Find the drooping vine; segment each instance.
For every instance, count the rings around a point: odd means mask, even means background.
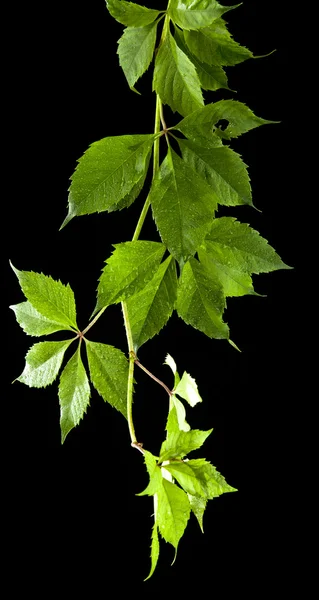
[[[245,104],[231,99],[205,103],[203,93],[229,87],[225,68],[253,58],[253,53],[233,40],[223,15],[238,6],[226,7],[213,0],[169,0],[167,9],[160,11],[122,0],[107,0],[108,12],[126,28],[118,43],[119,61],[131,91],[154,60],[153,86],[155,115],[154,132],[147,134],[132,133],[105,138],[92,144],[80,159],[71,179],[67,215],[61,227],[66,226],[74,217],[98,212],[128,209],[143,189],[148,170],[152,168],[152,182],[132,239],[115,245],[113,254],[106,259],[98,284],[96,304],[90,322],[82,331],[78,328],[74,295],[70,287],[43,274],[14,269],[26,301],[12,307],[18,322],[28,335],[40,337],[64,331],[69,337],[60,341],[42,341],[33,345],[27,354],[24,371],[16,380],[31,387],[46,387],[58,377],[67,348],[75,342],[76,350],[61,372],[58,391],[60,406],[62,444],[71,430],[80,423],[89,405],[91,386],[127,419],[132,446],[143,454],[150,481],[142,495],[152,495],[154,506],[150,577],[154,572],[159,554],[159,533],[176,551],[192,511],[202,530],[204,513],[208,500],[234,490],[206,459],[188,458],[191,452],[200,448],[211,432],[190,429],[182,399],[192,407],[202,401],[195,380],[185,371],[180,379],[173,357],[166,355],[166,363],[175,375],[173,388],[159,379],[137,358],[140,347],[160,332],[175,310],[180,318],[209,337],[232,342],[227,323],[223,320],[226,298],[254,294],[252,275],[287,268],[275,251],[254,229],[230,216],[217,217],[218,206],[254,205],[247,166],[229,144],[231,140],[254,128],[273,122],[256,116]],[[140,368],[167,392],[170,401],[165,437],[157,456],[144,448],[140,437],[144,433],[135,431],[133,411],[134,367]],[[121,305],[127,340],[127,351],[89,340],[89,332],[110,305]],[[145,218],[150,208],[159,233],[158,241],[141,239]],[[165,105],[180,115],[174,123],[167,123]],[[89,370],[87,374],[81,358],[82,346],[86,350]],[[160,161],[160,144],[166,157]]]

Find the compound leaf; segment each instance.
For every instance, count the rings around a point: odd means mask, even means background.
[[[98,312],[102,308],[124,300],[141,290],[155,274],[158,268],[165,251],[165,246],[157,242],[137,240],[139,241],[126,242],[114,245],[115,250],[111,256],[107,261],[100,278],[97,292],[97,304],[94,313]]]
[[[249,177],[246,166],[239,155],[231,149],[227,147],[211,147],[207,148],[188,140],[184,140],[178,139],[179,143],[185,163],[203,179],[211,188],[218,203],[222,205],[232,206],[241,205],[252,205],[252,197]]]
[[[59,392],[59,397],[61,413],[60,421],[61,431],[61,439],[63,444],[67,435],[74,427],[78,425],[85,413],[89,404],[90,396],[90,387],[86,372],[81,359],[79,346],[75,353],[68,362],[63,370],[60,379]]]
[[[126,399],[127,393],[128,367],[128,362],[124,354],[118,349],[112,346],[101,343],[92,342],[85,339],[87,352],[90,377],[93,385],[103,399],[120,412],[127,418],[127,403]]]
[[[183,51],[179,47],[169,32],[160,46],[156,57],[153,82],[153,88],[157,93],[164,104],[168,104],[174,112],[178,111],[181,115],[185,116],[204,105],[200,83],[196,70],[193,64]]]
[[[241,5],[227,6],[222,6],[215,0],[170,0],[168,12],[174,23],[187,30],[196,30],[212,24],[215,20],[220,18],[225,13]]]
[[[162,239],[172,255],[181,263],[185,261],[196,252],[207,232],[213,219],[216,206],[216,200],[215,195],[210,186],[171,149],[169,149],[151,189],[150,196],[154,218]]]
[[[22,290],[27,299],[38,312],[49,320],[60,324],[62,329],[77,329],[75,300],[73,292],[69,285],[65,286],[59,281],[53,280],[50,276],[46,276],[41,273],[30,272],[26,271],[20,271],[11,265],[14,271],[17,276]]]
[[[130,87],[133,88],[136,82],[145,72],[148,68],[151,62],[155,48],[157,27],[157,23],[152,23],[144,27],[129,27],[124,32],[118,43],[118,52],[120,64]]]
[[[71,178],[71,185],[69,189],[69,205],[68,214],[61,227],[62,229],[73,217],[88,214],[110,210],[114,210],[119,203],[129,195],[130,203],[135,199],[134,192],[138,194],[139,189],[138,182],[144,181],[149,161],[149,156],[153,145],[154,135],[129,135],[108,137],[93,143],[79,160],[76,169]]]
[[[222,321],[222,314],[225,307],[225,298],[222,286],[210,273],[206,268],[195,259],[191,258],[184,267],[179,283],[177,301],[177,311],[179,316],[188,324],[204,333],[210,338],[223,339],[228,339],[229,335],[228,326]]]
[[[248,49],[235,42],[227,29],[226,22],[222,19],[218,19],[208,27],[203,28],[198,31],[185,31],[184,34],[186,43],[191,53],[197,57],[201,61],[210,65],[223,66],[233,66],[253,57],[253,53]]]
[[[60,369],[63,359],[66,350],[73,340],[57,342],[41,342],[33,345],[29,350],[26,356],[26,364],[23,372],[16,380],[27,385],[30,387],[45,387],[51,384],[56,378]]]
[[[26,301],[9,307],[14,311],[17,321],[27,335],[38,337],[51,334],[58,331],[64,330],[68,330],[71,328],[62,325],[59,323],[45,317],[34,308],[30,302]]]
[[[171,315],[175,305],[177,294],[177,278],[175,261],[171,255],[160,265],[154,276],[146,285],[142,290],[127,300],[127,306],[134,345],[135,353],[140,346],[157,334],[164,327]]]
[[[139,27],[146,26],[153,22],[163,11],[159,11],[141,6],[135,3],[124,1],[126,0],[106,0],[107,7],[112,17],[122,24],[131,27]]]

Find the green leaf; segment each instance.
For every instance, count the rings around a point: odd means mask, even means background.
[[[251,192],[250,181],[246,166],[239,155],[228,147],[223,147],[207,148],[188,140],[184,140],[178,139],[179,143],[185,163],[187,164],[189,170],[196,172],[211,188],[218,203],[224,205],[230,206],[241,205],[253,205]]]
[[[55,281],[49,276],[34,272],[20,271],[11,265],[18,278],[22,290],[27,299],[32,305],[34,309],[49,320],[60,324],[62,329],[78,329],[76,322],[76,311],[74,295],[72,290],[69,285],[65,286],[59,281]]]
[[[188,324],[204,333],[210,338],[223,339],[228,339],[229,335],[228,326],[222,321],[222,314],[225,307],[225,298],[222,287],[216,279],[212,277],[209,271],[195,259],[191,258],[184,268],[180,279],[180,283],[178,288],[177,307],[178,315]]]
[[[130,87],[133,88],[136,82],[145,72],[148,68],[152,60],[156,42],[157,22],[144,27],[130,27],[125,30],[119,41],[118,52],[120,64]]]
[[[163,478],[161,487],[157,494],[158,504],[156,518],[156,522],[162,537],[176,549],[177,549],[180,540],[183,535],[190,516],[190,504],[187,496],[184,491],[179,488],[175,485]]]
[[[281,259],[275,251],[259,233],[247,224],[238,222],[234,217],[222,217],[214,220],[211,230],[205,241],[206,252],[200,249],[200,259],[209,267],[209,271],[218,279],[223,286],[226,295],[232,296],[243,295],[250,279],[249,275],[269,272],[281,269],[291,269]]]
[[[167,424],[167,438],[163,443],[161,448],[159,462],[161,463],[168,460],[175,459],[180,459],[182,458],[191,452],[201,447],[213,430],[204,431],[198,430],[180,431],[176,409],[173,405],[169,413]]]
[[[66,350],[73,340],[69,340],[58,342],[41,342],[36,344],[31,347],[26,356],[26,364],[23,373],[16,380],[27,385],[30,387],[45,387],[51,384],[56,378],[60,369],[63,359]]]
[[[198,402],[202,402],[202,398],[199,394],[197,385],[195,379],[186,372],[184,372],[182,378],[175,389],[175,393],[184,398],[193,408]]]
[[[200,83],[195,67],[183,51],[179,48],[171,34],[169,33],[162,42],[160,46],[156,57],[153,82],[153,88],[160,97],[161,101],[165,104],[168,104],[173,111],[178,111],[181,115],[185,116],[204,105]]]
[[[90,397],[90,387],[86,372],[81,359],[79,346],[75,353],[67,363],[61,375],[59,389],[59,397],[61,413],[60,423],[61,429],[61,441],[64,442],[67,435],[74,427],[78,425],[86,412]]]
[[[92,342],[85,339],[90,373],[90,378],[94,387],[106,402],[110,404],[120,412],[127,418],[127,406],[126,402],[128,373],[128,362],[124,354],[118,349],[112,346],[100,343]]]
[[[129,195],[130,204],[135,198],[140,188],[138,184],[145,179],[149,158],[153,143],[154,135],[125,135],[123,136],[112,136],[93,143],[79,160],[76,169],[71,178],[72,182],[69,191],[69,212],[61,227],[62,229],[73,217],[98,212],[115,210],[116,206],[123,208],[123,204],[119,204]]]
[[[30,302],[26,301],[9,307],[14,311],[17,321],[27,335],[39,337],[45,335],[51,334],[58,331],[65,330],[70,330],[70,327],[65,327],[59,323],[49,319],[44,316],[35,309]]]
[[[115,250],[111,256],[107,261],[99,281],[97,299],[97,305],[95,309],[94,314],[102,308],[121,301],[125,300],[134,294],[138,292],[152,279],[158,268],[165,251],[165,248],[163,244],[156,242],[137,240],[139,241],[126,242],[118,244],[114,244]]]
[[[159,267],[153,278],[146,285],[142,290],[127,300],[127,306],[134,345],[135,352],[147,341],[157,334],[165,325],[169,319],[173,311],[177,296],[177,280],[175,260],[170,255]]]
[[[121,0],[106,0],[107,7],[112,17],[122,24],[127,26],[136,27],[146,26],[154,21],[163,11],[159,11],[147,8],[134,3]]]
[[[150,572],[148,576],[144,581],[147,581],[153,574],[157,565],[158,560],[159,556],[160,547],[159,546],[158,531],[156,523],[155,522],[152,531],[151,553],[151,568]]]
[[[176,29],[175,34],[175,39],[180,49],[184,52],[194,65],[200,81],[201,87],[205,90],[217,90],[221,88],[229,89],[227,75],[221,66],[209,65],[201,61],[191,53],[186,45],[183,32]],[[198,109],[199,111],[204,109]]]
[[[203,28],[199,31],[184,31],[186,43],[191,53],[195,55],[199,60],[210,65],[223,66],[233,66],[253,57],[253,53],[249,50],[233,40],[223,19],[218,19],[208,27]]]
[[[180,262],[185,261],[196,252],[210,227],[216,206],[215,195],[210,186],[186,164],[173,150],[169,149],[151,189],[149,198],[152,205],[153,215],[162,239],[172,255]]]
[[[217,135],[227,140],[241,135],[259,126],[266,124],[277,123],[274,121],[269,121],[258,117],[244,104],[240,102],[232,100],[223,100],[218,102],[209,104],[184,118],[176,127],[180,131],[187,137],[193,140],[204,138],[209,142]],[[225,120],[229,123],[226,128],[222,130],[216,126],[220,120]]]
[[[188,493],[188,497],[190,502],[191,509],[194,514],[196,517],[202,532],[204,533],[203,526],[203,517],[207,504],[207,500],[204,498],[200,496],[193,496],[189,494]]]
[[[170,0],[168,12],[174,23],[187,30],[196,30],[200,28],[208,26],[225,13],[241,5],[240,4],[232,6],[222,6],[215,0]]]
[[[152,496],[156,494],[160,488],[162,484],[162,477],[161,468],[157,464],[157,459],[148,451],[144,450],[144,459],[146,466],[150,479],[149,483],[145,490],[136,495],[141,496],[147,495]]]
[[[238,491],[227,484],[224,477],[208,462],[204,459],[196,459],[185,462],[172,462],[165,467],[179,483],[187,493],[196,496],[201,496],[208,500],[227,492]]]
[[[187,461],[187,465],[192,471],[197,480],[200,484],[202,488],[202,495],[206,495],[207,499],[212,499],[225,493],[237,491],[237,490],[228,484],[223,476],[218,472],[214,466],[204,459],[192,459]]]

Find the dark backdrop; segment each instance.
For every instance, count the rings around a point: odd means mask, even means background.
[[[93,391],[90,409],[82,422],[60,447],[57,384],[45,390],[30,389],[19,383],[9,386],[5,401],[8,411],[6,452],[9,475],[9,543],[7,555],[13,591],[22,582],[26,590],[37,590],[44,599],[54,586],[67,593],[88,590],[90,600],[115,594],[110,584],[121,595],[128,584],[133,595],[198,586],[197,590],[220,591],[227,597],[240,592],[259,599],[261,591],[284,588],[289,567],[282,564],[282,556],[292,544],[290,503],[283,490],[287,485],[291,438],[290,428],[294,362],[296,271],[281,271],[255,278],[256,290],[267,298],[249,297],[229,299],[226,315],[232,338],[243,351],[238,353],[226,343],[206,338],[173,316],[167,328],[139,351],[140,360],[157,375],[170,383],[169,370],[162,365],[167,351],[175,357],[180,371],[188,370],[196,379],[205,402],[187,414],[193,427],[214,429],[202,452],[238,491],[210,502],[205,516],[203,537],[193,517],[180,544],[176,564],[170,567],[174,551],[162,540],[159,567],[151,582],[141,583],[148,572],[152,500],[134,496],[148,483],[141,455],[130,447],[125,421]],[[23,300],[15,275],[8,268],[9,257],[17,268],[49,274],[71,284],[76,296],[80,326],[85,327],[94,306],[96,282],[113,243],[131,239],[145,197],[143,193],[130,209],[116,213],[75,218],[62,232],[57,231],[66,214],[68,179],[89,143],[110,135],[152,132],[155,98],[151,90],[150,72],[137,84],[142,96],[130,92],[117,61],[116,42],[124,28],[110,17],[102,0],[81,3],[71,0],[52,2],[20,6],[19,13],[10,15],[13,35],[8,50],[8,132],[10,192],[7,207],[5,266],[9,305]],[[238,90],[236,96],[226,91],[206,94],[206,101],[233,97],[248,104],[261,117],[281,121],[280,125],[265,126],[241,137],[234,145],[249,166],[255,204],[262,212],[244,207],[227,212],[250,224],[264,235],[288,264],[296,266],[296,251],[293,243],[295,214],[291,209],[295,191],[287,141],[291,125],[288,111],[290,43],[287,36],[286,2],[276,2],[275,16],[268,1],[245,0],[244,5],[227,16],[233,36],[257,55],[277,50],[272,56],[227,69],[231,88]],[[145,447],[156,453],[163,436],[167,406],[166,392],[138,371],[134,411],[137,433]],[[11,381],[23,371],[24,356],[32,342],[16,324],[13,313],[5,309],[9,340],[7,382]],[[112,306],[91,331],[91,339],[126,349],[120,309]],[[142,239],[157,238],[150,214],[142,233]],[[156,8],[164,8],[165,2],[157,2]]]

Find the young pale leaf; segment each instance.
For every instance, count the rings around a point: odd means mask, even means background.
[[[159,462],[161,463],[168,460],[175,459],[180,459],[182,458],[191,452],[201,447],[207,438],[212,432],[214,430],[202,431],[198,430],[180,431],[176,408],[173,405],[169,413],[166,429],[167,429],[167,438],[163,443],[161,448]]]
[[[180,262],[186,261],[190,256],[194,254],[204,238],[211,225],[216,207],[216,199],[211,187],[180,158],[173,150],[169,149],[151,189],[150,196],[154,218],[162,239],[172,255]]]
[[[160,488],[162,484],[162,477],[161,468],[157,464],[157,459],[149,452],[144,450],[144,459],[146,466],[150,479],[149,483],[145,490],[136,495],[141,496],[147,495],[152,496],[156,494]]]
[[[129,2],[122,0],[106,0],[107,7],[112,17],[122,24],[131,27],[141,27],[146,26],[153,22],[163,11],[159,11],[141,6],[135,3]]]
[[[26,356],[26,364],[23,373],[16,380],[27,385],[30,387],[45,387],[51,384],[56,378],[60,369],[63,359],[66,350],[73,340],[57,342],[41,342],[36,344],[31,347]]]
[[[147,581],[153,574],[157,565],[160,550],[159,543],[158,535],[158,531],[156,523],[155,522],[153,528],[152,532],[151,553],[151,568],[150,572],[148,576],[144,581]]]
[[[100,343],[92,342],[85,339],[90,373],[90,378],[94,387],[106,402],[110,404],[120,412],[127,418],[127,406],[126,402],[127,390],[128,368],[128,362],[124,354],[118,349],[112,346]]]
[[[157,334],[165,325],[169,319],[173,311],[177,296],[177,280],[175,260],[170,255],[159,267],[153,278],[146,285],[142,290],[127,300],[127,306],[134,345],[135,352],[147,341]]]
[[[162,485],[157,494],[158,502],[156,521],[160,532],[163,538],[177,549],[179,541],[183,535],[190,516],[190,503],[187,496],[184,491],[179,488],[175,485],[163,478],[162,481]]]
[[[147,241],[139,241],[126,242],[114,245],[115,250],[108,260],[100,278],[97,292],[97,303],[94,314],[102,308],[121,301],[125,300],[142,289],[152,279],[158,268],[165,251],[165,247],[162,243]]]
[[[188,165],[190,172],[194,171],[210,186],[219,204],[230,206],[243,205],[245,204],[252,205],[252,198],[249,175],[248,176],[247,167],[239,155],[228,147],[207,148],[188,140],[184,140],[178,139],[179,143],[185,163]]]
[[[14,311],[17,321],[27,335],[38,337],[51,334],[58,331],[65,330],[70,330],[70,326],[66,327],[57,322],[49,319],[44,316],[35,309],[30,302],[26,301],[9,307]]]
[[[222,314],[225,307],[225,298],[223,290],[219,282],[211,276],[210,272],[203,267],[196,259],[192,258],[186,264],[181,275],[177,299],[177,311],[179,316],[188,324],[204,333],[210,338],[223,339],[228,339],[229,335],[229,331],[228,326],[222,321]]]
[[[233,260],[240,268],[242,272],[250,274],[254,273],[256,274],[269,272],[280,269],[290,269],[290,267],[284,263],[275,251],[259,233],[247,224],[238,222],[235,218],[229,217],[222,217],[214,220],[210,232],[207,237],[205,242],[208,254],[213,256],[220,256],[225,253],[224,261]]]
[[[197,480],[202,487],[203,493],[200,495],[205,495],[207,499],[212,499],[225,493],[237,491],[237,490],[228,484],[225,479],[216,469],[216,468],[204,459],[192,459],[187,461],[187,465],[192,471]],[[177,476],[175,472],[176,477],[177,480]]]
[[[222,88],[229,89],[227,75],[221,66],[211,65],[202,62],[195,56],[191,53],[186,45],[183,32],[179,30],[175,30],[175,40],[180,48],[187,56],[195,66],[200,81],[201,87],[205,90],[210,90],[214,91]]]
[[[174,406],[176,410],[176,413],[178,422],[178,426],[181,431],[189,431],[190,427],[186,420],[186,411],[184,406],[182,402],[174,395],[172,395],[171,398],[172,406]]]
[[[195,67],[183,51],[179,48],[171,34],[169,32],[165,39],[161,44],[156,57],[153,82],[153,88],[159,96],[161,100],[164,104],[168,104],[173,111],[178,111],[181,115],[185,116],[204,105],[200,83]]]
[[[127,28],[124,32],[118,43],[118,52],[120,64],[130,87],[133,88],[136,82],[145,72],[148,68],[152,60],[156,42],[157,23],[151,23],[150,25],[138,28],[132,27]]]
[[[90,396],[90,387],[86,372],[81,359],[79,346],[77,350],[66,365],[60,377],[59,393],[59,397],[61,413],[60,421],[61,431],[61,441],[64,442],[67,435],[74,427],[78,425],[85,413],[89,404]]]
[[[185,40],[190,52],[194,55],[201,61],[210,65],[223,66],[233,66],[253,57],[253,53],[249,50],[233,40],[231,35],[228,31],[225,22],[221,18],[212,23],[209,27],[205,27],[198,31],[185,31]]]
[[[168,353],[165,358],[164,364],[166,364],[170,367],[173,372],[174,376],[174,390],[178,384],[180,380],[180,379],[179,375],[177,371],[177,367],[175,361],[172,356],[171,357]]]
[[[61,325],[60,329],[77,329],[76,318],[76,311],[74,294],[69,285],[65,286],[59,281],[53,280],[50,276],[46,276],[40,273],[20,271],[11,265],[18,278],[21,288],[28,301],[32,304],[33,308],[50,321],[53,321]]]
[[[175,393],[182,397],[193,407],[199,402],[202,402],[202,398],[199,394],[197,385],[195,379],[186,372],[184,372],[182,378],[175,389]]]
[[[277,123],[274,121],[269,121],[258,117],[244,104],[240,102],[232,100],[223,100],[221,101],[209,104],[184,118],[176,127],[180,131],[187,137],[193,140],[204,138],[209,141],[216,135],[226,139],[237,137],[259,126],[266,124]],[[218,126],[218,121],[223,120],[229,121],[227,127],[222,131]]]
[[[133,193],[138,193],[139,188],[138,183],[144,181],[149,161],[149,156],[152,148],[154,135],[125,135],[108,137],[92,144],[79,160],[76,169],[71,178],[72,182],[69,191],[69,207],[68,214],[61,227],[62,229],[73,217],[88,214],[110,210],[115,210],[116,206],[123,207],[120,203],[129,195],[130,203],[135,199]]]
[[[201,530],[204,534],[203,525],[203,517],[207,504],[207,500],[204,498],[200,496],[193,496],[189,493],[188,496],[190,503],[191,509],[192,511],[196,517],[200,527]]]
[[[225,13],[241,5],[240,4],[232,6],[222,6],[215,0],[170,0],[168,12],[172,20],[183,29],[190,30],[196,30],[212,24],[215,20],[219,18]]]

